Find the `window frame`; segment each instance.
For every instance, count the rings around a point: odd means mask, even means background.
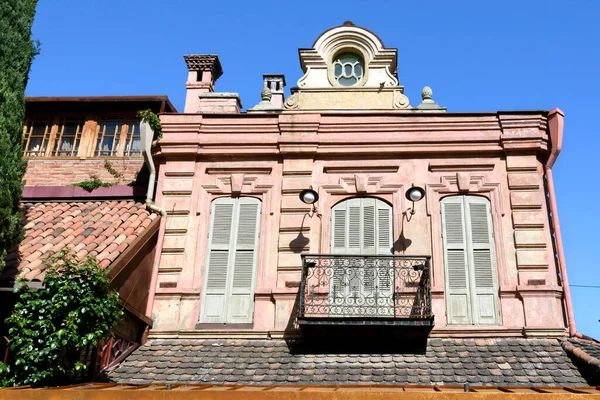
[[[492,206],[492,202],[487,197],[469,194],[469,195],[454,194],[440,198],[440,231],[442,235],[441,246],[442,246],[445,301],[446,318],[448,326],[502,326],[502,316],[499,292],[500,288],[500,275],[498,271],[497,247]],[[482,248],[473,241],[473,213],[472,204],[486,204],[486,219],[489,242]],[[445,218],[445,205],[460,204],[461,218],[462,247],[456,243],[448,243],[447,222]],[[458,252],[461,248],[463,252],[463,259],[465,263],[465,288],[451,288],[449,280],[449,252]],[[492,288],[478,287],[476,283],[477,279],[475,253],[487,250],[489,254],[491,278],[493,282]],[[493,295],[494,314],[491,321],[482,320],[478,314],[478,298],[481,291],[487,291],[489,295]],[[463,291],[467,298],[466,304],[467,312],[463,322],[452,322],[460,317],[452,316],[451,296],[459,295]]]
[[[252,327],[254,322],[255,303],[254,299],[261,261],[261,239],[264,227],[263,213],[264,201],[260,197],[244,195],[246,196],[225,196],[213,198],[209,205],[210,210],[204,258],[204,266],[202,270],[202,292],[200,298],[200,308],[196,327],[199,328],[225,324],[231,325]],[[247,289],[249,293],[241,293],[235,286],[236,260],[239,254],[250,251],[249,245],[239,242],[239,231],[233,231],[240,226],[240,218],[242,205],[257,205],[256,228],[255,242],[252,249],[253,253],[253,260],[251,284]],[[221,316],[221,321],[213,321],[218,317],[207,316],[207,302],[206,298],[209,293],[208,285],[210,270],[211,254],[213,250],[220,253],[228,251],[228,259],[224,292],[224,304]],[[229,236],[229,245],[213,243],[213,239],[216,210],[217,205],[232,204],[232,212]],[[233,295],[249,295],[249,315],[245,321],[233,321],[229,308]],[[212,295],[220,294],[213,291]]]
[[[141,120],[134,113],[120,113],[99,115],[94,114],[62,113],[58,116],[40,114],[26,120],[23,126],[22,146],[23,150],[22,156],[27,159],[142,159],[141,149],[140,124]],[[104,141],[104,133],[100,131],[103,121],[118,121],[121,126],[119,130],[115,135],[113,140],[118,142],[118,146],[108,155],[100,155],[103,151],[97,151],[98,146]],[[33,127],[36,121],[47,121],[46,128],[42,141],[42,148],[34,153],[28,149],[31,145]],[[74,135],[64,136],[64,126],[71,122],[77,122],[77,129]],[[59,148],[62,141],[67,137],[72,137],[75,149],[69,150],[63,150]],[[131,150],[137,139],[139,150]]]

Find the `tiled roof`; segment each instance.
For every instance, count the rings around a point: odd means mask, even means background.
[[[600,344],[597,340],[582,338],[570,338],[562,343],[563,348],[570,354],[576,364],[583,370],[584,370],[589,379],[595,382],[600,382]]]
[[[507,338],[503,339],[429,339],[425,350],[416,352],[364,353],[352,354],[348,353],[315,351],[307,346],[289,348],[284,340],[229,340],[204,339],[190,340],[154,339],[137,349],[109,376],[112,380],[123,383],[147,383],[154,382],[231,384],[247,385],[294,384],[302,385],[313,384],[347,385],[356,384],[388,384],[463,385],[467,383],[474,386],[581,386],[589,384],[556,339],[527,339]]]
[[[17,250],[12,252],[7,257],[7,265],[2,275],[2,280],[9,280],[19,276],[32,280],[43,280],[44,272],[43,260],[55,254],[67,246],[80,258],[94,256],[101,267],[107,267],[125,251],[158,216],[147,211],[143,203],[132,200],[111,201],[44,202],[22,203],[24,216],[25,236]]]

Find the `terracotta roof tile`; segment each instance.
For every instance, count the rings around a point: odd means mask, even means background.
[[[88,201],[64,202],[23,203],[22,208],[24,215],[23,225],[25,230],[25,236],[18,248],[7,256],[8,264],[2,275],[2,279],[11,280],[19,276],[31,279],[43,279],[45,265],[41,262],[46,258],[55,254],[67,245],[80,257],[94,256],[100,253],[99,264],[104,267],[108,266],[126,250],[158,216],[147,211],[143,203],[130,200],[120,201]],[[122,226],[126,220],[127,226]]]

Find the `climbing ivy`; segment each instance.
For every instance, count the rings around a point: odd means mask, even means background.
[[[57,255],[45,261],[46,268],[43,288],[37,290],[30,287],[23,280],[15,292],[19,297],[12,314],[6,321],[9,328],[9,353],[10,359],[8,365],[0,364],[0,383],[4,386],[18,386],[22,385],[45,386],[63,385],[75,382],[87,367],[80,359],[80,353],[87,348],[97,346],[101,339],[107,339],[123,314],[118,305],[118,294],[111,290],[105,269],[98,267],[93,257],[82,261],[78,259],[65,248]]]

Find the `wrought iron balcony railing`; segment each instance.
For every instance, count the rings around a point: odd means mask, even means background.
[[[303,263],[299,304],[299,321],[321,321],[340,322],[346,320],[382,321],[383,323],[409,321],[433,321],[430,290],[430,256],[378,255],[308,255],[302,255]]]

